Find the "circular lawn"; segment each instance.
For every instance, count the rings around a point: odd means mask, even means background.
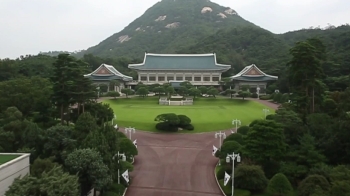
[[[155,127],[157,121],[153,121],[157,115],[165,113],[174,113],[178,115],[182,114],[187,116],[192,120],[191,124],[195,127],[193,131],[180,131],[183,132],[205,132],[232,129],[236,127],[232,123],[233,119],[240,119],[243,125],[247,125],[254,120],[264,118],[263,108],[269,108],[270,113],[274,113],[274,110],[254,101],[237,99],[219,98],[198,98],[194,99],[194,105],[188,106],[174,106],[158,105],[158,97],[147,97],[145,98],[137,97],[131,98],[121,98],[105,100],[102,103],[108,103],[113,110],[118,119],[113,121],[121,127],[134,127],[138,130],[152,131],[156,132],[157,131]]]

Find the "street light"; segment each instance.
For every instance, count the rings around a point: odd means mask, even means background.
[[[126,161],[126,155],[123,153],[119,153],[119,152],[118,150],[117,154],[115,154],[112,158],[114,161],[116,156],[117,157],[118,163],[118,178],[117,176],[118,180],[118,184],[120,184],[120,168],[119,170],[120,162],[120,158],[122,158],[122,161]]]
[[[266,119],[267,113],[271,112],[269,110],[269,109],[264,108],[262,111],[263,111],[265,116],[265,121]]]
[[[230,195],[234,196],[234,163],[236,158],[237,162],[241,162],[241,158],[238,152],[238,154],[235,154],[233,151],[232,155],[228,154],[226,158],[226,162],[229,163],[230,163],[231,159],[232,161],[232,177],[231,175],[232,181],[232,194]]]
[[[114,113],[114,118],[112,120],[112,126],[115,118],[116,120],[117,118],[117,117]]]
[[[257,98],[259,99],[259,94],[260,88],[259,85],[256,89],[257,91],[257,95],[258,97]]]
[[[131,141],[131,133],[135,133],[135,128],[129,127],[127,128],[125,128],[125,133],[128,134],[129,132],[129,138]]]
[[[98,99],[100,95],[100,88],[99,85],[96,89],[98,94]]]
[[[221,132],[216,132],[215,135],[216,140],[218,137],[219,139],[219,148],[221,152],[222,139],[225,139],[226,137],[226,136],[225,132],[223,132],[219,131]],[[220,166],[220,162],[219,160],[219,164]]]
[[[216,140],[218,137],[220,142],[219,145],[220,143],[219,148],[221,148],[222,143],[222,139],[225,139],[226,137],[226,136],[225,132],[223,132],[219,131],[221,132],[216,132],[215,135]]]
[[[241,125],[241,121],[237,119],[233,119],[235,120],[232,120],[232,125],[235,125],[236,127],[235,133],[236,132],[237,134],[237,127]]]

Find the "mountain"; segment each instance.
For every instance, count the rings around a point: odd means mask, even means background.
[[[175,53],[179,50],[186,48],[197,43],[198,39],[209,36],[215,33],[219,30],[240,26],[245,27],[254,27],[256,26],[240,17],[236,11],[228,7],[224,7],[207,0],[162,0],[150,8],[140,17],[131,23],[121,31],[107,38],[97,45],[90,48],[78,55],[81,56],[88,53],[103,57],[121,56],[135,58],[143,58],[145,51],[157,53]]]

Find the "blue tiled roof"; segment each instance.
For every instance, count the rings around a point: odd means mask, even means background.
[[[129,64],[129,68],[137,70],[220,70],[225,71],[231,68],[231,65],[225,65],[216,63],[216,54],[150,54],[146,53],[143,63],[139,64]]]

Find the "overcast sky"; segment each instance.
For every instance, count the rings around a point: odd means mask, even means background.
[[[27,54],[36,54],[42,51],[72,51],[86,49],[97,44],[113,34],[118,32],[142,14],[159,0],[40,0],[0,0],[0,58],[15,58]],[[238,12],[239,15],[261,27],[269,30],[274,33],[282,33],[312,26],[318,26],[325,27],[328,23],[338,26],[342,24],[350,23],[350,0],[211,0],[223,6],[230,7]]]

